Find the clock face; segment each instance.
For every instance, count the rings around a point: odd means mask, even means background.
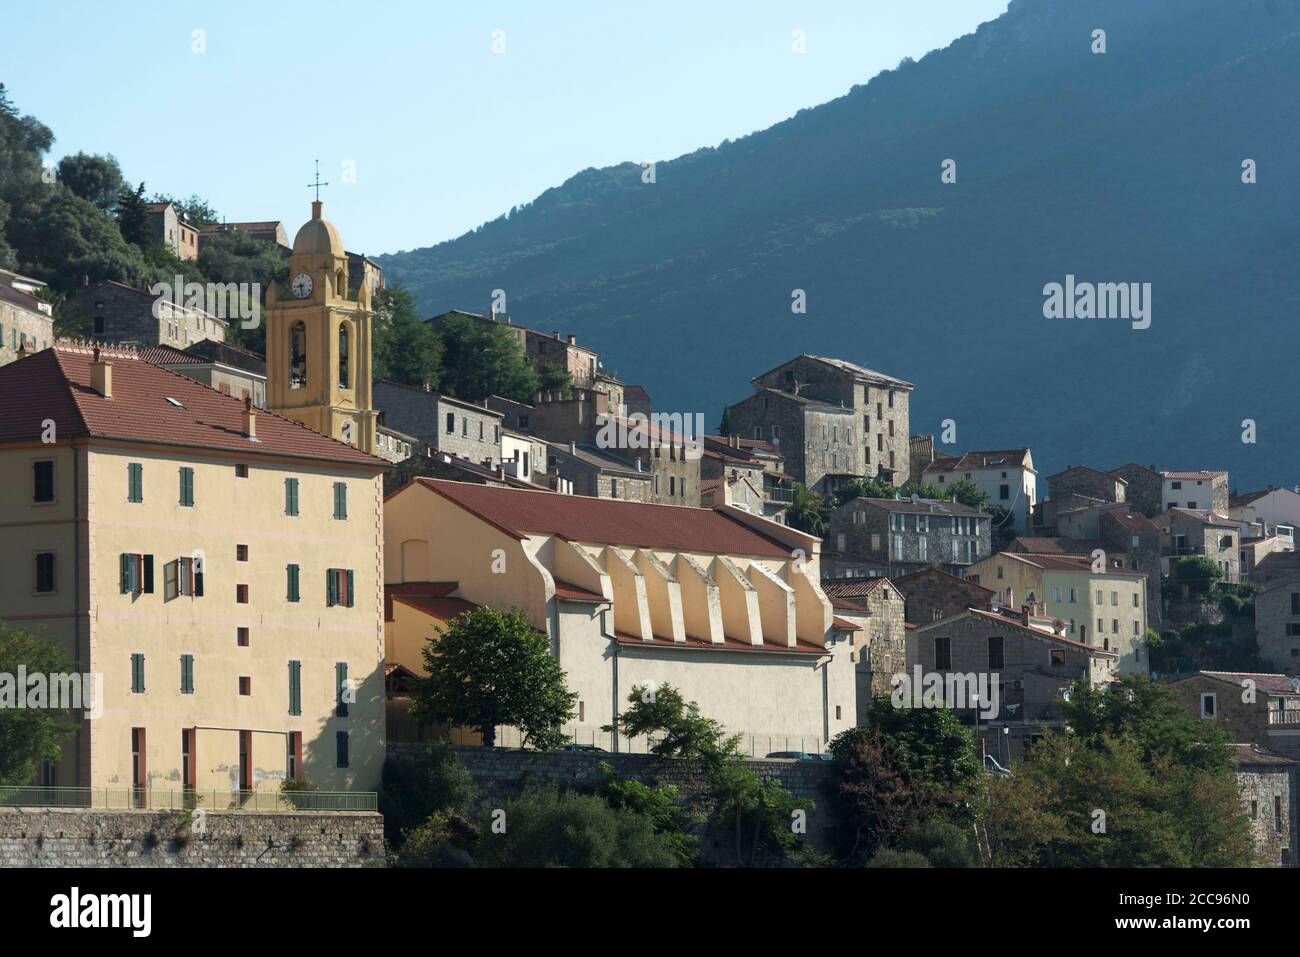
[[[292,281],[292,290],[295,297],[300,299],[304,299],[310,296],[313,288],[313,282],[310,276],[305,273],[299,273]]]

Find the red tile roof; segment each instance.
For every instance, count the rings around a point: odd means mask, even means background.
[[[1214,671],[1200,671],[1170,679],[1172,684],[1198,676],[1207,677],[1241,687],[1243,681],[1252,681],[1257,690],[1272,694],[1300,694],[1300,679],[1277,673],[1245,673]]]
[[[986,592],[991,596],[995,594],[994,590],[986,588],[976,582],[953,575],[935,566],[928,567],[893,579],[896,588],[905,595],[907,590],[905,583],[916,580],[922,577],[938,577],[949,580],[979,591]]]
[[[994,612],[970,608],[964,614],[975,616],[1021,630],[1046,641],[1055,641],[1071,647],[1106,657],[1118,657],[1117,652],[1104,650],[1063,636],[1049,630],[1025,625],[1023,621]],[[957,616],[941,620],[950,624]]]
[[[112,366],[112,399],[103,397],[91,387],[92,346],[63,343],[0,368],[0,442],[33,441],[41,437],[44,419],[53,420],[59,438],[86,436],[237,452],[242,456],[283,455],[324,460],[344,465],[384,468],[387,462],[266,410],[256,409],[257,442],[244,437],[244,403],[184,376],[142,360],[133,349],[104,349],[101,353]]]
[[[139,359],[157,365],[196,365],[207,364],[209,360],[192,354],[167,344],[158,344],[139,350]]]
[[[477,605],[459,597],[449,597],[458,587],[458,582],[408,582],[404,583],[385,584],[385,621],[393,620],[393,602],[396,601],[443,621],[453,618],[462,613],[476,609]]]
[[[1129,530],[1139,532],[1154,532],[1158,530],[1156,525],[1146,516],[1137,512],[1110,510],[1103,513],[1103,517],[1107,516]]]
[[[884,576],[864,577],[859,576],[846,578],[823,579],[820,584],[823,591],[828,597],[834,599],[838,598],[855,599],[868,597],[882,584],[886,583],[890,580]]]
[[[470,484],[422,477],[416,483],[441,495],[518,539],[530,534],[554,534],[571,541],[632,547],[659,548],[691,552],[774,558],[791,558],[791,549],[732,518],[721,510],[630,502],[548,492]]]
[[[1003,551],[995,554],[1024,562],[1047,571],[1091,572],[1092,562],[1090,558],[1066,555],[1007,552]],[[1129,577],[1145,577],[1145,572],[1111,566],[1107,566],[1104,571],[1096,574],[1119,575]]]
[[[926,471],[997,468],[1015,468],[1023,466],[1030,450],[1026,447],[1020,449],[966,452],[958,456],[947,456],[937,457],[931,465],[927,466]]]
[[[559,579],[555,579],[555,597],[566,600],[589,603],[604,603],[608,601],[604,596]]]

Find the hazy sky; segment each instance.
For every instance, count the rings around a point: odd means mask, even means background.
[[[327,212],[351,250],[372,254],[429,245],[461,234],[588,167],[666,159],[770,126],[802,109],[837,97],[903,59],[941,47],[1004,11],[1007,0],[861,0],[846,2],[550,0],[546,2],[331,2],[43,2],[9,9],[0,43],[0,76],[20,110],[38,116],[57,136],[52,157],[79,151],[114,153],[129,179],[173,195],[200,194],[229,220],[283,219],[291,235],[308,215],[313,161],[320,158]],[[791,52],[796,28],[806,37],[806,54]],[[202,30],[207,52],[195,52],[195,30]],[[345,163],[356,172],[346,183]]]

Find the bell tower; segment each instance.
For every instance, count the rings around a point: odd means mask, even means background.
[[[354,299],[348,296],[348,259],[337,229],[322,217],[322,203],[318,197],[312,204],[312,217],[298,232],[293,242],[287,291],[272,285],[267,294],[266,338],[268,409],[372,454],[376,444],[377,413],[372,407],[371,333],[373,316],[368,290],[362,282]]]

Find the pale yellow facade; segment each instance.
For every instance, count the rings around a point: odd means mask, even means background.
[[[288,289],[282,290],[273,284],[268,290],[266,313],[268,408],[324,434],[371,453],[375,452],[378,414],[372,405],[372,314],[369,286],[362,282],[354,299],[348,296],[348,258],[336,228],[321,217],[322,205],[318,200],[312,206],[312,218],[297,233],[290,261]]]
[[[383,756],[382,508],[379,469],[298,458],[81,438],[48,444],[9,444],[0,449],[0,620],[58,637],[82,671],[102,676],[102,715],[84,721],[49,783],[111,790],[133,788],[135,729],[144,729],[144,788],[181,790],[186,784],[220,795],[277,788],[290,771],[291,733],[301,734],[300,773],[323,790],[377,790]],[[353,570],[353,605],[326,606],[326,571],[330,568]],[[33,465],[53,460],[55,497],[49,504],[33,503]],[[122,554],[152,557],[152,592],[141,560],[141,588],[124,591]],[[36,552],[55,553],[55,591],[37,595],[33,567]],[[347,716],[337,716],[336,665],[348,666]],[[290,661],[300,662],[300,714],[290,714]],[[298,480],[298,515],[286,515],[285,478]],[[192,469],[193,505],[182,505],[181,468]],[[288,569],[299,565],[299,601],[287,601]],[[346,518],[335,518],[335,483],[346,485]],[[141,501],[130,501],[130,465],[139,465]],[[182,658],[191,655],[192,691],[182,690]],[[339,732],[347,733],[347,767],[339,767]],[[193,594],[197,580],[182,564],[202,573],[202,596]],[[189,750],[194,769],[187,776],[184,750]]]
[[[1118,653],[1118,672],[1147,674],[1149,670],[1149,652],[1144,639],[1148,625],[1145,577],[1138,574],[1112,571],[1094,572],[1089,569],[1067,570],[1041,567],[1009,553],[1001,552],[971,566],[966,577],[996,592],[998,602],[1013,611],[1025,604],[1033,604],[1035,616],[1067,622],[1066,636],[1094,647]]]
[[[602,731],[624,707],[633,688],[672,685],[729,730],[743,734],[745,751],[761,756],[773,750],[823,750],[830,738],[856,723],[856,667],[848,639],[832,630],[832,607],[820,588],[817,539],[732,509],[738,520],[789,546],[789,559],[637,547],[578,541],[552,534],[526,534],[520,539],[416,482],[390,497],[385,506],[385,567],[389,582],[456,581],[457,596],[479,605],[522,609],[533,626],[549,635],[570,690],[578,693],[577,714],[565,730],[575,742],[616,750],[644,750],[646,744]],[[389,623],[388,658],[423,673],[417,651],[432,629],[415,616]],[[498,732],[501,744],[516,744],[519,737],[507,728]],[[574,587],[588,594],[582,599],[566,597]],[[668,508],[630,504],[629,508]]]

